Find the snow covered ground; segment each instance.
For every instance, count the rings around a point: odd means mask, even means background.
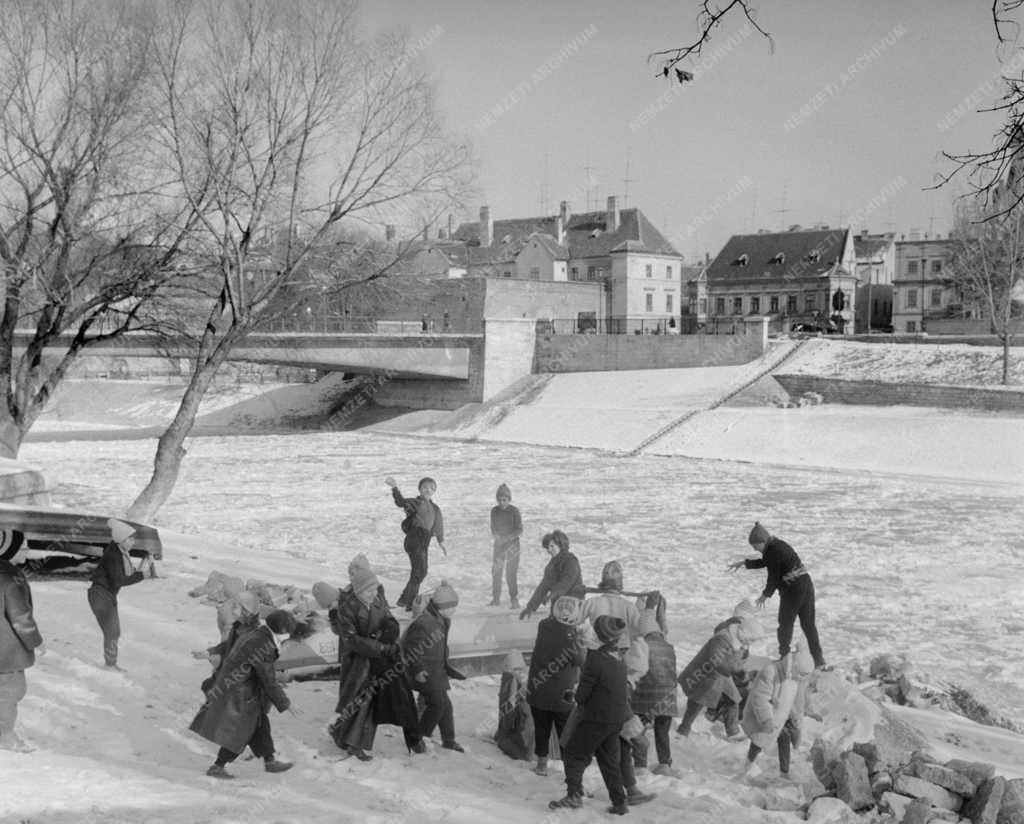
[[[545,559],[538,545],[542,533],[558,526],[568,532],[588,581],[595,581],[605,560],[622,560],[627,586],[659,586],[668,597],[671,636],[682,664],[696,651],[712,627],[740,598],[755,595],[763,582],[760,573],[726,573],[726,562],[749,554],[745,535],[756,517],[796,546],[814,576],[824,652],[840,668],[883,651],[907,652],[926,677],[962,684],[1002,714],[1024,720],[1024,553],[1019,486],[946,477],[922,456],[916,477],[858,471],[805,469],[650,455],[628,458],[543,447],[370,435],[363,432],[192,439],[178,488],[156,522],[170,538],[161,578],[125,590],[121,597],[124,675],[99,669],[100,637],[85,600],[83,581],[35,580],[36,614],[51,651],[29,674],[29,695],[22,704],[24,733],[40,750],[25,756],[0,753],[0,821],[64,824],[72,822],[266,822],[549,821],[546,802],[562,793],[559,770],[544,780],[502,755],[490,741],[497,702],[496,677],[454,684],[456,723],[466,756],[438,749],[412,761],[394,730],[382,728],[374,762],[336,761],[336,749],[321,729],[333,710],[336,685],[324,681],[289,686],[297,714],[272,715],[279,750],[297,766],[281,776],[266,776],[255,761],[237,763],[238,780],[225,785],[203,775],[214,748],[186,732],[208,667],[188,654],[216,636],[213,612],[186,595],[211,569],[306,587],[321,579],[343,582],[347,562],[356,551],[368,554],[393,598],[407,568],[395,509],[382,478],[391,473],[410,491],[422,474],[437,477],[448,530],[449,559],[433,558],[428,586],[446,576],[461,594],[464,620],[489,599],[488,513],[497,483],[507,481],[527,523],[520,579],[527,589],[538,580]],[[746,746],[722,742],[703,729],[688,740],[672,742],[683,780],[646,776],[641,783],[660,794],[633,819],[680,824],[793,820],[749,806],[755,790],[734,780]],[[83,508],[122,512],[149,475],[152,441],[27,443],[20,457],[46,470],[56,503]],[[955,721],[974,756],[1012,766],[1024,765],[1024,738]],[[581,821],[603,817],[606,798],[600,789]],[[949,722],[928,716],[952,747]],[[810,782],[810,766],[798,759],[796,778]],[[963,421],[948,429],[950,444],[961,439]],[[1000,462],[1001,443],[987,453]]]

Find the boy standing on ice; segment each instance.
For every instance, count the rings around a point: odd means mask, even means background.
[[[437,483],[431,478],[423,478],[419,483],[418,489],[420,494],[415,498],[406,498],[402,496],[394,479],[388,476],[386,483],[391,489],[395,504],[406,512],[406,517],[401,524],[405,535],[404,548],[410,559],[411,568],[409,580],[397,602],[398,606],[410,611],[419,591],[419,586],[426,577],[428,570],[428,549],[431,539],[435,537],[443,553],[447,555],[444,539],[443,517],[440,508],[431,500],[437,489]]]
[[[756,521],[748,539],[753,548],[761,554],[761,558],[741,560],[730,564],[728,570],[767,568],[768,578],[762,594],[756,601],[757,607],[763,608],[766,601],[778,590],[780,595],[777,632],[780,658],[784,658],[790,651],[795,622],[798,617],[816,668],[826,667],[815,623],[815,592],[812,580],[797,554],[790,545],[773,535]]]
[[[506,574],[511,608],[518,610],[520,606],[517,597],[518,592],[517,577],[520,554],[520,537],[523,530],[519,509],[511,504],[511,493],[508,486],[503,483],[498,488],[496,494],[497,505],[491,509],[490,519],[493,542],[492,567],[492,600],[489,606],[500,606],[500,600],[503,569]]]

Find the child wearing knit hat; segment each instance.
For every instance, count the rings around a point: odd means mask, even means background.
[[[504,570],[507,581],[511,608],[518,610],[520,606],[517,598],[518,590],[517,577],[520,555],[520,537],[523,531],[521,516],[519,509],[511,504],[511,492],[507,484],[501,483],[496,492],[497,505],[491,508],[490,519],[493,542],[492,559],[492,598],[490,606],[499,606],[502,584],[502,574]]]
[[[763,608],[766,601],[778,590],[780,597],[777,633],[780,659],[790,652],[795,623],[798,618],[816,667],[822,668],[826,667],[815,623],[815,594],[813,582],[799,556],[789,544],[776,537],[759,522],[755,522],[748,538],[750,544],[762,557],[737,561],[728,565],[728,569],[733,572],[741,568],[767,570],[767,583],[761,595],[755,602],[758,608]]]

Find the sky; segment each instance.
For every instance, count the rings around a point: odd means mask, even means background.
[[[641,208],[688,260],[716,254],[732,233],[841,222],[872,231],[949,231],[955,190],[927,190],[951,165],[940,153],[989,149],[998,116],[977,111],[998,101],[996,76],[1015,53],[998,51],[987,3],[956,0],[860,0],[856,2],[753,0],[760,23],[774,38],[774,49],[740,16],[731,16],[715,36],[703,66],[685,65],[698,76],[683,88],[658,77],[648,54],[694,41],[698,0],[647,0],[633,5],[611,0],[520,0],[515,4],[458,0],[374,0],[364,5],[363,18],[369,30],[404,29],[435,83],[439,106],[454,137],[470,141],[477,161],[477,190],[458,220],[477,220],[480,205],[489,205],[493,219],[551,213],[564,198],[574,213],[603,207],[610,194],[622,205]]]

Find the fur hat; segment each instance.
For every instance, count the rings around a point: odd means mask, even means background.
[[[623,619],[609,615],[600,615],[594,620],[593,625],[594,630],[598,638],[603,644],[608,644],[616,640],[622,635],[626,628],[626,624]]]
[[[561,623],[572,626],[576,625],[581,621],[582,600],[566,595],[557,598],[552,605],[551,613],[554,618]]]
[[[445,581],[442,581],[431,596],[431,600],[438,609],[442,609],[457,606],[459,602],[458,596],[454,589]]]
[[[296,621],[292,613],[278,609],[273,611],[266,617],[265,622],[268,628],[276,635],[292,634],[295,630],[296,626]]]
[[[600,589],[617,590],[621,590],[623,586],[623,577],[621,565],[616,559],[605,564],[602,570],[602,574],[601,581],[599,585]]]
[[[567,551],[569,548],[569,540],[565,533],[560,530],[555,530],[544,535],[542,539],[542,546],[546,549],[553,543],[562,551]]]
[[[505,483],[501,483],[497,489],[496,494],[496,500],[499,500],[503,497],[507,497],[511,502],[511,492],[509,487]]]
[[[664,632],[658,620],[656,610],[652,609],[647,609],[641,612],[639,633],[642,637],[653,632]]]
[[[317,603],[321,608],[326,609],[334,606],[338,599],[338,588],[322,581],[314,584],[312,588],[312,594]]]
[[[736,631],[737,637],[742,643],[747,644],[753,643],[765,637],[766,633],[762,624],[758,618],[753,616],[743,616],[736,626]]]
[[[749,535],[748,540],[751,545],[767,543],[770,539],[771,535],[767,529],[758,522],[756,522]]]
[[[748,598],[738,603],[731,616],[741,618],[747,616],[753,616],[757,614],[756,608],[753,602]]]
[[[120,543],[126,539],[135,535],[136,529],[129,524],[121,520],[115,518],[111,518],[106,521],[112,537],[115,542]]]
[[[235,599],[240,609],[243,613],[247,613],[251,615],[259,614],[260,600],[257,594],[249,589],[240,593]]]

